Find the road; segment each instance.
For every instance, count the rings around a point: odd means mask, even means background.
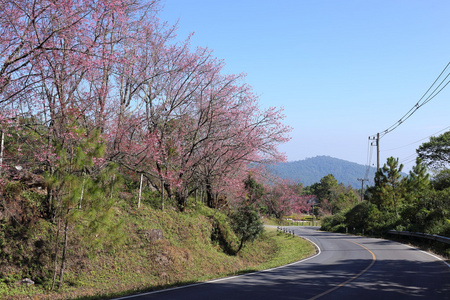
[[[298,235],[303,236],[316,244],[319,249],[318,254],[302,261],[282,267],[255,273],[212,281],[205,283],[163,291],[132,296],[117,299],[149,300],[154,299],[230,299],[234,300],[271,299],[365,299],[380,299],[384,300],[393,299],[450,299],[450,265],[436,257],[411,247],[398,243],[381,239],[361,237],[317,231],[317,227],[288,227]]]

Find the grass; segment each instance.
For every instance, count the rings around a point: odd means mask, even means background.
[[[266,228],[267,233],[279,247],[279,251],[268,261],[258,266],[258,270],[273,268],[279,266],[285,265],[305,258],[315,254],[316,249],[311,243],[303,239],[298,237],[294,237],[277,231],[276,228]]]
[[[311,216],[305,216],[302,218],[297,218],[296,221],[291,220],[292,216],[288,216],[280,220],[280,219],[268,217],[264,217],[263,221],[265,225],[282,226],[321,226],[321,221],[316,219],[313,220]]]
[[[218,212],[202,206],[191,208],[188,212],[179,213],[172,209],[162,211],[145,206],[140,209],[126,209],[117,211],[117,219],[123,223],[123,243],[114,247],[101,247],[93,252],[83,252],[82,245],[71,249],[73,258],[69,262],[65,284],[59,292],[49,292],[39,285],[27,287],[0,283],[0,299],[102,299],[177,286],[276,267],[300,260],[315,253],[315,248],[308,242],[298,237],[293,237],[277,231],[275,228],[266,228],[265,232],[256,241],[246,244],[237,256],[226,254],[217,241],[211,240],[215,219],[226,220],[225,216],[218,218]],[[149,240],[144,233],[151,229],[161,229],[165,238],[161,240]],[[81,260],[74,252],[85,253]]]

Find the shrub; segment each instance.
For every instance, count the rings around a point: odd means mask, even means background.
[[[351,228],[354,228],[360,231],[364,230],[366,232],[370,231],[374,231],[377,226],[378,221],[380,216],[380,212],[375,205],[367,201],[363,201],[348,211],[345,215],[347,225]]]
[[[240,241],[240,243],[236,252],[237,253],[241,250],[245,243],[249,241],[252,241],[258,237],[264,230],[263,224],[259,216],[255,210],[247,206],[241,206],[231,215],[232,223],[233,228]]]
[[[322,230],[329,231],[333,231],[333,228],[337,226],[337,225],[344,224],[345,222],[345,217],[343,213],[338,213],[338,214],[331,216],[327,216],[322,219],[321,231]]]
[[[219,245],[223,252],[229,255],[234,255],[237,251],[237,247],[240,242],[233,229],[230,225],[229,218],[225,215],[219,212],[217,212],[212,216],[213,220],[213,229],[211,233],[211,239],[213,243],[217,243]]]

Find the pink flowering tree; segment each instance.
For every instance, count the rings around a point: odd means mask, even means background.
[[[213,57],[210,50],[201,48],[191,51],[188,37],[185,42],[173,43],[175,28],[163,25],[157,20],[158,1],[127,0],[123,1],[87,1],[65,0],[57,2],[46,0],[6,0],[2,2],[4,9],[0,14],[0,54],[0,102],[9,113],[8,122],[15,122],[18,118],[34,120],[20,127],[33,131],[40,144],[40,151],[36,151],[36,160],[50,173],[55,172],[61,154],[75,157],[74,150],[94,138],[98,144],[104,144],[106,151],[84,173],[94,174],[107,166],[108,161],[115,162],[131,171],[143,174],[156,189],[176,198],[180,210],[184,210],[189,196],[199,189],[206,191],[208,205],[213,206],[217,197],[239,197],[250,163],[282,160],[283,156],[277,151],[277,144],[287,141],[288,128],[282,124],[283,114],[275,108],[262,110],[250,87],[243,83],[243,75],[223,75],[223,62]],[[5,121],[1,130],[6,132]]]
[[[29,168],[39,167],[46,171],[47,191],[47,206],[49,210],[49,216],[55,224],[55,264],[53,286],[58,276],[60,286],[64,275],[69,235],[69,230],[81,210],[92,216],[97,212],[107,212],[107,201],[100,202],[93,192],[85,193],[93,186],[106,188],[108,180],[97,181],[105,177],[101,174],[107,170],[104,157],[107,114],[113,106],[111,100],[114,96],[114,66],[120,59],[127,43],[132,41],[134,28],[153,11],[156,2],[95,0],[82,1],[72,0],[53,1],[45,0],[5,0],[0,2],[0,97],[2,121],[1,131],[17,137],[15,146],[19,155],[24,146],[33,145],[35,151],[30,151],[37,164]]]
[[[300,214],[308,212],[310,205],[307,198],[302,195],[302,186],[291,181],[290,180],[282,179],[272,175],[265,178],[271,178],[266,184],[267,193],[263,199],[262,204],[268,215],[271,215],[279,219],[290,214]]]

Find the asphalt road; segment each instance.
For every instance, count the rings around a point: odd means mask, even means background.
[[[152,299],[229,299],[233,300],[272,299],[378,299],[386,300],[391,299],[450,299],[450,265],[432,255],[396,242],[379,239],[360,237],[316,231],[317,227],[290,227],[296,234],[304,237],[315,243],[320,250],[317,255],[299,262],[275,269],[179,288],[121,298],[137,300]]]

